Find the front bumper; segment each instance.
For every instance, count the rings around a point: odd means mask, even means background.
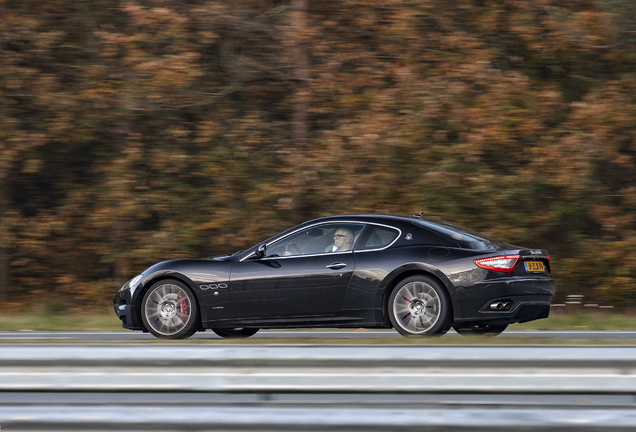
[[[457,307],[454,314],[454,323],[486,323],[494,325],[520,323],[549,317],[551,301],[556,289],[556,284],[554,280],[548,277],[527,278],[512,277],[485,281],[457,290]],[[498,302],[510,303],[510,307],[506,310],[491,310],[490,305]]]
[[[136,314],[133,313],[132,297],[129,289],[122,289],[115,294],[114,301],[114,307],[115,313],[122,323],[122,327],[131,330],[140,330],[142,329],[137,319]]]

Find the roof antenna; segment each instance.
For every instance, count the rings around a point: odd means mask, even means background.
[[[424,217],[424,213],[423,211],[418,214],[414,214],[413,217],[418,217],[423,219]]]

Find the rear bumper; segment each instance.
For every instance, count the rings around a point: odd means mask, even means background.
[[[486,323],[495,325],[504,324],[520,323],[549,317],[551,301],[556,289],[556,285],[553,279],[544,277],[538,278],[513,278],[502,279],[485,281],[458,291],[458,300],[459,310],[455,312],[454,323]],[[509,310],[491,310],[489,305],[500,302],[509,303]]]

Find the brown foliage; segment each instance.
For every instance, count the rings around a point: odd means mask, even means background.
[[[633,74],[636,9],[630,2],[477,0],[447,2],[355,0],[234,1],[104,0],[93,2],[0,0],[0,237],[0,266],[9,264],[9,283],[0,268],[0,297],[24,304],[43,296],[73,298],[77,307],[109,303],[112,291],[147,265],[162,259],[229,253],[249,246],[305,218],[344,212],[420,212],[457,222],[514,243],[550,249],[560,294],[581,293],[623,302],[634,299],[636,211],[636,80]]]

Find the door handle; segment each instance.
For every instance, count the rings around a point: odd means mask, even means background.
[[[346,267],[346,264],[341,262],[339,263],[334,263],[330,265],[328,265],[325,267],[332,269],[340,269]]]

